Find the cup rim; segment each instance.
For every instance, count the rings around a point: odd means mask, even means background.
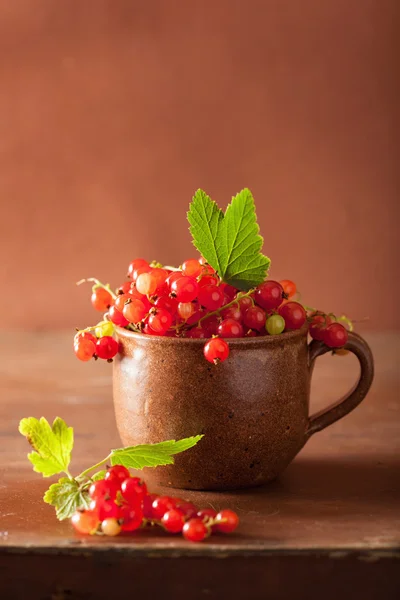
[[[287,331],[276,335],[268,335],[257,337],[225,338],[230,346],[241,345],[262,345],[266,343],[274,343],[278,341],[284,342],[302,337],[308,333],[308,325],[307,320],[300,329]],[[140,341],[145,341],[151,344],[151,340],[157,341],[162,343],[179,344],[203,344],[213,338],[190,338],[149,335],[125,329],[114,324],[115,330],[119,337],[123,337]]]

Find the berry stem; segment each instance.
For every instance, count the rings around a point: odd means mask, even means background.
[[[239,299],[246,297],[250,297],[255,290],[252,287],[248,292],[244,293],[239,293],[236,298],[235,298],[230,302],[222,306],[218,309],[212,312],[208,312],[205,316],[202,317],[196,322],[187,327],[187,330],[191,329],[200,325],[203,320],[207,319],[211,316],[218,315],[224,310],[238,303]]]
[[[118,297],[117,296],[111,289],[109,285],[110,284],[104,284],[97,279],[95,278],[85,278],[87,279],[82,279],[77,282],[76,285],[80,285],[83,283],[87,282],[91,282],[95,284],[96,286],[107,290],[110,294],[114,300]]]

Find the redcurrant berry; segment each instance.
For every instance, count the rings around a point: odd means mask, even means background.
[[[158,496],[153,502],[152,506],[152,510],[153,518],[160,520],[166,512],[172,509],[176,508],[174,499],[168,496]]]
[[[326,345],[332,348],[342,348],[347,343],[348,339],[348,333],[344,326],[339,323],[333,323],[327,327],[324,332],[323,340]]]
[[[82,534],[94,534],[97,529],[99,524],[99,520],[97,514],[92,511],[88,510],[78,511],[73,514],[71,518],[71,522],[76,531]]]
[[[194,277],[195,278],[199,276],[203,269],[202,265],[200,263],[197,259],[189,259],[185,261],[184,261],[182,265],[182,273],[186,276]]]
[[[92,499],[103,498],[101,499],[115,500],[117,493],[119,490],[119,486],[117,482],[110,480],[98,480],[93,482],[89,489],[89,495]]]
[[[123,481],[130,477],[130,472],[125,466],[121,465],[114,465],[108,469],[105,475],[105,481],[117,481],[121,485]]]
[[[118,352],[118,343],[115,339],[110,336],[104,336],[97,341],[96,346],[96,354],[99,358],[107,360],[111,360]]]
[[[109,311],[109,317],[112,322],[116,325],[121,327],[125,327],[129,322],[118,309],[115,308],[115,306],[112,306]]]
[[[94,308],[100,312],[104,312],[113,304],[113,300],[112,296],[110,292],[104,288],[99,287],[94,289],[91,297],[91,301]]]
[[[137,299],[129,300],[124,306],[123,311],[123,316],[131,323],[138,323],[146,316],[147,312],[146,306],[142,301]]]
[[[293,281],[289,280],[282,280],[279,282],[283,289],[284,293],[287,297],[289,299],[295,296],[297,290],[296,285]]]
[[[182,530],[184,538],[190,541],[197,542],[203,541],[208,535],[208,530],[206,526],[202,520],[198,518],[193,518],[185,523]]]
[[[196,280],[192,277],[182,276],[174,281],[171,285],[171,291],[174,296],[181,303],[185,303],[193,301],[197,297],[198,291],[198,284]]]
[[[266,310],[272,310],[280,306],[282,302],[283,298],[283,289],[282,285],[278,282],[274,281],[266,281],[257,287],[254,294],[256,303]]]
[[[178,509],[172,509],[165,512],[161,520],[162,524],[167,531],[171,533],[178,533],[182,531],[185,521],[183,513]]]
[[[228,358],[229,354],[229,347],[225,340],[218,338],[214,338],[205,344],[203,352],[205,357],[209,362],[216,364],[224,361]]]
[[[226,509],[221,511],[216,515],[215,520],[216,521],[215,528],[218,531],[225,533],[230,533],[234,531],[237,527],[239,523],[239,519],[236,513],[230,510]]]
[[[289,330],[293,330],[300,329],[306,321],[306,313],[304,307],[300,304],[296,302],[291,301],[284,304],[279,308],[279,314],[284,318],[285,322],[285,327]]]
[[[243,319],[244,325],[249,328],[259,331],[265,326],[266,319],[266,315],[265,311],[261,308],[257,306],[251,306],[245,313]]]
[[[128,276],[133,278],[134,274],[135,271],[139,268],[144,268],[142,267],[150,268],[148,263],[145,259],[139,258],[138,259],[134,259],[129,265],[128,270]]]
[[[283,332],[285,328],[285,320],[280,314],[275,314],[270,316],[267,320],[265,325],[267,332],[271,335],[277,335]]]
[[[75,354],[79,360],[85,361],[89,361],[94,355],[96,351],[96,345],[90,339],[80,338],[74,345],[74,350]]]
[[[218,328],[218,335],[224,338],[239,338],[244,336],[243,328],[240,322],[233,319],[223,319]]]

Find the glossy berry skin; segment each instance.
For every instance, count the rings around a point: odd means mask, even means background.
[[[137,529],[141,526],[143,519],[143,512],[140,504],[133,506],[129,504],[124,504],[119,507],[119,513],[118,518],[121,522],[121,527],[122,531],[133,531]]]
[[[291,301],[284,304],[279,308],[279,314],[284,318],[286,326],[286,330],[295,330],[299,329],[303,326],[306,321],[306,312],[302,305],[296,302]]]
[[[123,310],[123,316],[131,323],[139,323],[146,316],[147,312],[146,306],[141,300],[137,299],[133,299],[124,305]]]
[[[152,510],[153,518],[160,520],[166,512],[177,507],[173,498],[168,496],[158,496],[154,501],[152,505]]]
[[[283,289],[285,295],[286,295],[288,299],[292,298],[296,294],[297,290],[296,285],[293,281],[289,280],[282,280],[279,282]]]
[[[88,509],[84,511],[79,511],[75,512],[71,518],[71,522],[74,528],[78,533],[85,534],[92,534],[96,531],[99,524],[99,520],[96,514]]]
[[[325,329],[323,339],[324,343],[328,346],[332,348],[341,348],[347,343],[348,339],[348,333],[344,326],[339,323],[334,322]]]
[[[239,298],[238,301],[239,307],[241,311],[242,317],[246,313],[249,308],[253,306],[253,302],[251,298],[248,296],[244,296],[246,297]]]
[[[179,533],[182,531],[185,521],[183,513],[178,509],[172,509],[166,512],[165,512],[161,520],[162,524],[166,530],[171,533]]]
[[[128,270],[128,276],[132,278],[133,278],[134,274],[135,271],[140,268],[150,268],[149,264],[146,260],[141,258],[137,258],[132,261],[129,265]]]
[[[105,475],[105,481],[116,481],[121,485],[123,481],[130,477],[130,473],[128,469],[122,465],[114,465],[108,469]]]
[[[117,310],[115,306],[112,306],[109,311],[109,317],[112,322],[116,325],[121,327],[125,327],[129,322],[118,309]]]
[[[239,523],[239,519],[236,513],[228,509],[220,511],[216,516],[214,521],[216,521],[215,528],[218,531],[224,533],[230,533],[234,531],[237,527]]]
[[[157,288],[157,279],[153,276],[152,272],[147,272],[139,274],[136,280],[136,288],[139,293],[145,295],[150,295],[154,294]]]
[[[117,493],[119,490],[119,485],[116,481],[108,480],[97,480],[90,485],[89,492],[89,496],[93,499],[106,499],[115,500]]]
[[[221,311],[221,315],[223,319],[233,319],[237,321],[241,321],[242,317],[242,312],[241,312],[239,304],[237,303]]]
[[[79,338],[79,339],[74,345],[74,352],[78,359],[85,362],[90,360],[94,355],[96,351],[96,344],[90,339],[83,338]]]
[[[97,341],[97,339],[92,333],[83,331],[81,332],[77,332],[75,336],[74,337],[74,345],[81,342],[83,340],[87,340],[92,341],[95,345]]]
[[[117,298],[114,305],[120,312],[123,312],[123,310],[127,301],[130,301],[134,299],[133,295],[129,293],[123,293],[125,294],[120,294]]]
[[[171,286],[171,292],[177,299],[181,303],[186,303],[191,302],[197,297],[198,291],[198,283],[194,278],[186,276],[182,276],[174,281]]]
[[[280,314],[276,314],[269,317],[266,322],[265,327],[267,332],[271,335],[276,335],[280,334],[284,331],[285,327],[285,320]]]
[[[170,273],[166,280],[166,283],[169,290],[171,291],[172,285],[176,280],[182,278],[183,274],[181,271],[172,271],[174,272]]]
[[[163,287],[169,274],[170,273],[166,270],[161,268],[153,268],[151,272],[152,278],[155,279],[156,283],[156,292]]]
[[[156,308],[150,315],[148,321],[150,328],[154,331],[159,334],[165,333],[170,327],[173,319],[170,313],[166,310],[161,308],[160,309]]]
[[[99,521],[102,521],[107,518],[118,518],[119,514],[119,508],[116,503],[112,500],[107,500],[103,498],[96,498],[91,501],[89,507],[92,512],[97,515]]]
[[[155,307],[162,308],[166,310],[173,316],[175,315],[177,311],[178,305],[179,304],[177,299],[169,296],[169,295],[158,296],[154,303]]]
[[[283,298],[283,293],[284,293],[282,285],[278,282],[274,281],[266,281],[257,287],[254,294],[255,300],[257,304],[266,310],[272,310],[277,308],[281,305]]]
[[[94,308],[100,312],[104,312],[113,304],[113,300],[112,296],[110,292],[103,288],[96,288],[93,292],[91,298],[91,302]]]
[[[208,534],[208,530],[206,526],[202,520],[198,518],[193,518],[188,521],[184,524],[182,532],[183,536],[186,540],[194,542],[198,542],[202,541],[206,538]]]
[[[261,308],[257,306],[251,306],[244,315],[243,320],[244,324],[247,328],[254,329],[258,331],[264,328],[266,321],[266,315],[265,311]]]
[[[236,320],[227,318],[223,320],[220,324],[218,328],[218,335],[224,338],[239,338],[244,336],[243,328],[240,322]]]
[[[229,347],[225,340],[218,338],[213,338],[205,344],[203,352],[206,359],[207,360],[212,363],[217,364],[224,361],[228,358],[229,354]]]
[[[108,518],[101,522],[101,530],[104,535],[113,537],[118,535],[121,531],[121,526],[116,518]]]
[[[115,339],[110,336],[104,336],[97,341],[96,346],[96,354],[99,358],[107,360],[111,360],[118,352],[118,343]]]
[[[197,259],[189,259],[185,261],[184,261],[182,265],[182,273],[186,276],[194,277],[194,278],[198,277],[203,270],[203,267]]]
[[[320,314],[313,314],[310,318],[309,332],[312,338],[316,340],[322,341],[324,338],[324,334],[327,327],[332,323],[332,319],[328,315]]]
[[[218,282],[218,277],[215,275],[210,274],[212,275],[203,275],[199,278],[198,283],[199,287],[204,287],[208,285],[216,285]]]
[[[223,289],[215,285],[210,284],[200,287],[198,295],[198,299],[199,303],[210,311],[214,311],[218,309],[223,305],[224,299],[224,294]]]
[[[128,504],[136,504],[137,502],[142,503],[144,498],[147,494],[147,487],[145,482],[141,479],[137,477],[130,477],[122,482],[121,487],[121,491],[122,495]]]
[[[150,520],[154,518],[153,515],[153,506],[152,508],[153,503],[159,496],[156,494],[148,494],[144,496],[143,501],[143,517]]]

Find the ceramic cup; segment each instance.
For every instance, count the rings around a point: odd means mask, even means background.
[[[120,350],[114,361],[113,384],[116,420],[121,439],[125,446],[183,438],[202,433],[205,437],[193,448],[176,456],[174,465],[146,469],[146,481],[173,487],[198,490],[226,490],[260,485],[274,479],[285,469],[311,436],[351,412],[365,398],[373,379],[373,357],[367,344],[358,334],[350,333],[346,348],[357,356],[361,369],[359,380],[353,389],[336,404],[314,415],[309,416],[310,384],[315,358],[331,350],[321,342],[307,342],[307,325],[301,329],[273,336],[229,340],[230,357],[216,366],[206,361],[203,354],[204,340],[143,335],[116,327]]]

